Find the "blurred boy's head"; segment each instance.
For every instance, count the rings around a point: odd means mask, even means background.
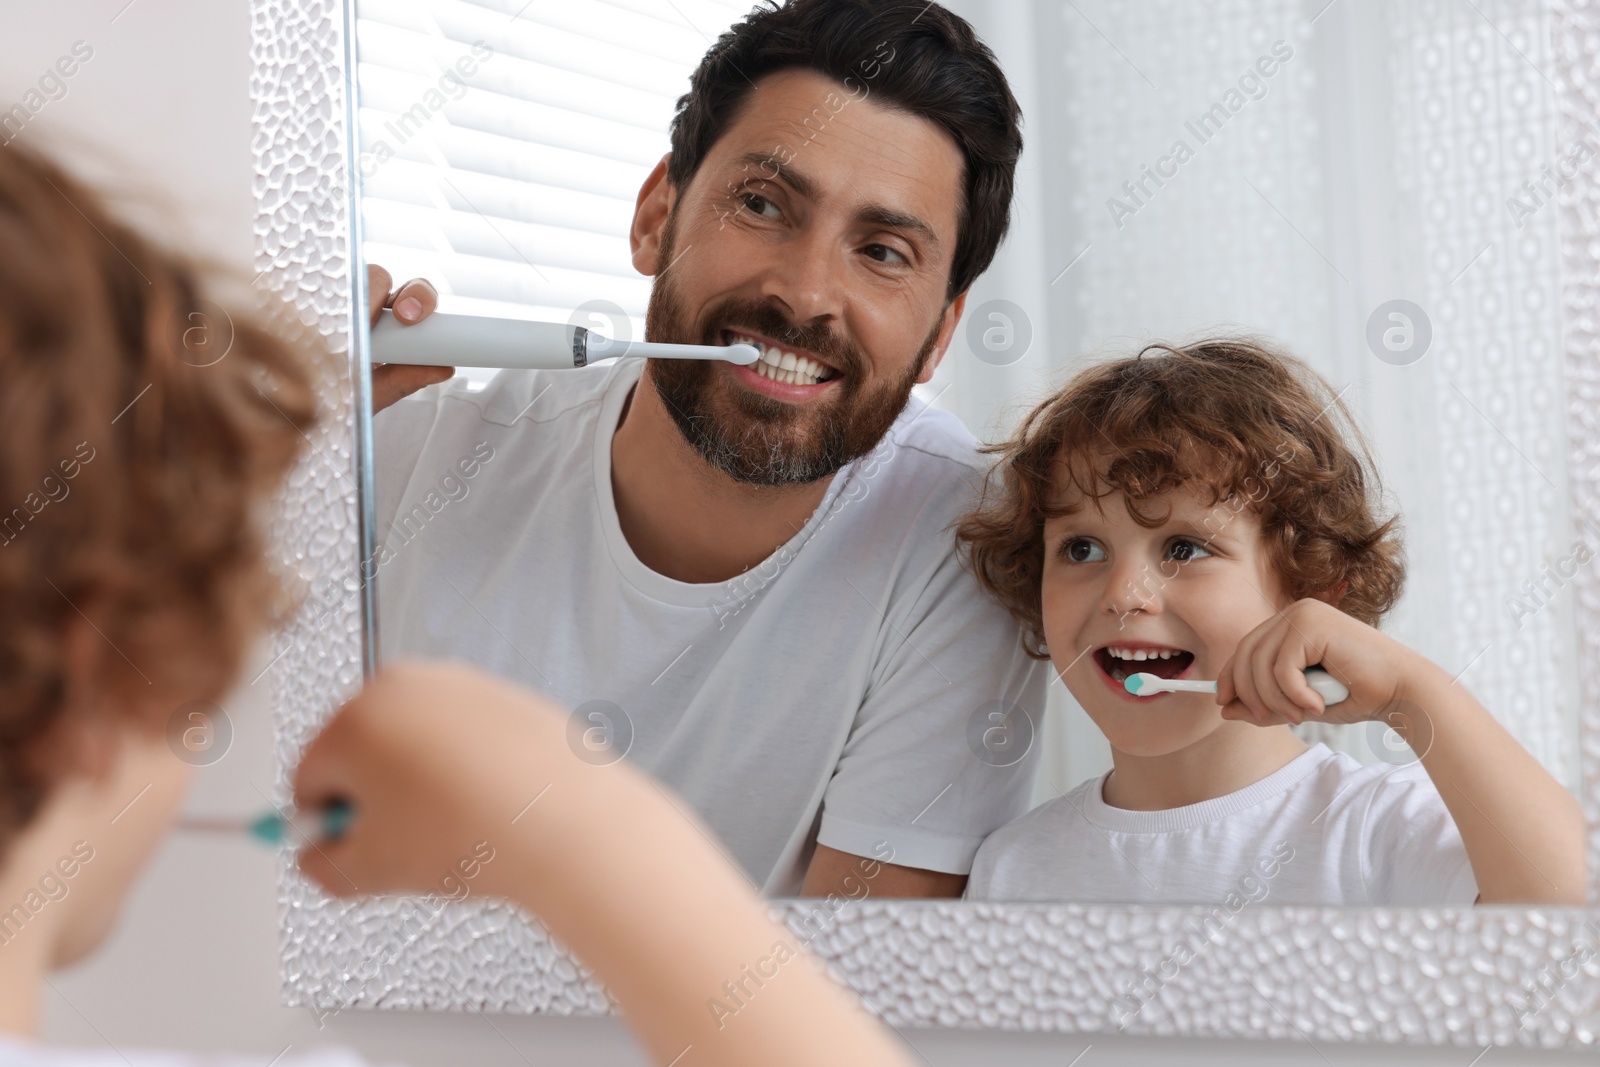
[[[85,846],[93,852],[59,901],[38,912],[9,913],[8,952],[48,915],[72,924],[55,950],[70,956],[89,948],[180,799],[188,767],[164,746],[167,719],[188,701],[219,699],[235,678],[243,656],[281,599],[264,557],[263,507],[297,456],[317,410],[314,366],[299,348],[205,300],[195,267],[118,221],[93,192],[38,154],[15,142],[0,150],[0,876],[20,887],[60,870],[60,840],[101,804],[114,805]]]
[[[1180,347],[1150,346],[1136,357],[1093,365],[1028,415],[1010,442],[1002,446],[988,499],[957,531],[978,577],[1022,622],[1029,653],[1049,656],[1071,691],[1119,751],[1155,756],[1186,747],[1224,724],[1209,694],[1131,696],[1121,683],[1134,673],[1213,680],[1244,635],[1301,597],[1321,598],[1369,624],[1375,624],[1400,595],[1403,567],[1396,520],[1379,521],[1375,468],[1343,405],[1303,363],[1254,341],[1223,338]]]

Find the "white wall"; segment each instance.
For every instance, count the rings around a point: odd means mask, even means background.
[[[611,1021],[345,1011],[318,1033],[311,1013],[278,1005],[274,857],[242,843],[176,836],[165,846],[133,895],[118,932],[91,962],[56,978],[45,1002],[45,1040],[119,1050],[153,1045],[257,1053],[263,1065],[288,1047],[297,1052],[327,1041],[353,1046],[375,1060],[422,1065],[497,1064],[580,1064],[590,1067],[645,1063],[625,1029]],[[43,107],[21,135],[31,144],[55,147],[86,174],[113,178],[120,189],[153,192],[167,204],[163,231],[245,270],[251,262],[249,20],[244,0],[87,0],[69,5],[7,0],[0,4],[0,108],[9,108],[74,41],[87,41],[95,54],[68,82],[67,94]],[[940,1065],[1191,1064],[1407,1064],[1467,1067],[1479,1049],[1412,1050],[1259,1042],[1197,1042],[916,1031],[905,1035],[928,1063]],[[190,811],[215,815],[251,814],[262,806],[272,778],[270,713],[263,691],[246,686],[224,703],[236,732],[229,754],[200,774]],[[1495,1050],[1477,1061],[1489,1067],[1532,1059],[1532,1054]],[[1541,1062],[1579,1062],[1576,1055],[1541,1056]]]

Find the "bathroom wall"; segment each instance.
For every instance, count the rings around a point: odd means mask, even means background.
[[[572,1064],[599,1067],[646,1062],[622,1026],[612,1021],[346,1011],[318,1030],[311,1012],[278,1004],[274,858],[244,843],[174,835],[135,890],[117,932],[93,960],[55,978],[44,1002],[44,1040],[120,1050],[149,1046],[249,1052],[263,1063],[328,1042],[352,1046],[376,1061],[427,1065]],[[171,240],[196,245],[237,270],[251,271],[250,116],[247,5],[240,0],[92,0],[60,5],[7,0],[0,7],[0,110],[20,101],[77,41],[93,50],[15,136],[58,152],[84,173],[110,183]],[[911,1031],[905,1037],[929,1065],[1105,1066],[1116,1064],[1407,1064],[1413,1067],[1579,1062],[1577,1054],[1548,1055],[1479,1049],[1411,1050],[1273,1042],[1173,1042],[1145,1039]],[[244,815],[261,808],[272,777],[270,712],[263,683],[242,686],[223,704],[236,732],[226,756],[198,774],[190,811],[210,815]],[[970,1],[959,6],[977,17],[987,5]],[[246,677],[267,666],[263,656]]]

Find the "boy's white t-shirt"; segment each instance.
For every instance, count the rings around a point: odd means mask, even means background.
[[[959,563],[950,526],[979,491],[987,464],[960,420],[913,398],[876,450],[838,472],[816,512],[776,554],[740,578],[706,585],[675,581],[642,564],[621,532],[612,493],[611,439],[643,363],[633,359],[576,371],[504,371],[476,394],[458,385],[431,387],[384,410],[374,419],[378,558],[379,645],[382,657],[448,655],[478,663],[576,710],[572,742],[631,735],[627,755],[676,790],[700,814],[757,884],[773,896],[797,893],[815,841],[855,856],[964,875],[984,836],[1027,810],[1037,751],[1015,761],[982,745],[999,706],[1019,706],[1037,725],[1044,701],[1045,671],[1022,651],[1018,626]]]
[[[1089,780],[990,835],[978,852],[966,894],[968,899],[1150,904],[1212,904],[1229,900],[1308,905],[1471,905],[1479,894],[1461,837],[1437,790],[1419,764],[1368,766],[1318,743],[1269,776],[1240,791],[1194,805],[1159,811],[1134,811],[1107,806],[1101,791],[1108,775]]]

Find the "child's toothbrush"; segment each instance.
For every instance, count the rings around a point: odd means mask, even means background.
[[[1165,692],[1182,692],[1217,693],[1217,681],[1165,679],[1153,673],[1141,672],[1126,678],[1123,686],[1130,694],[1141,696]],[[1323,669],[1313,667],[1305,670],[1304,674],[1308,685],[1323,698],[1325,706],[1331,706],[1347,699],[1349,695],[1348,688]]]
[[[354,816],[354,809],[346,802],[336,801],[316,812],[299,812],[287,817],[276,811],[269,812],[249,821],[218,819],[184,819],[178,824],[180,829],[246,834],[266,845],[306,842],[317,844],[338,839],[346,833]]]

